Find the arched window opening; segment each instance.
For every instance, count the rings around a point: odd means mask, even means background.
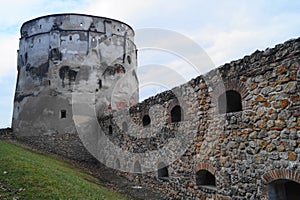
[[[269,200],[282,200],[280,199],[289,200],[295,200],[299,199],[300,195],[300,184],[294,181],[286,179],[280,179],[273,181],[270,184],[269,182],[268,191]]]
[[[216,189],[216,183],[215,176],[207,170],[199,170],[196,174],[196,182],[197,186],[198,186],[202,188],[206,189],[206,191],[215,191]]]
[[[220,114],[234,112],[242,111],[242,105],[241,96],[238,92],[233,90],[230,90],[225,92],[219,96],[218,101],[219,112]]]
[[[109,135],[112,135],[113,134],[113,130],[111,125],[110,124],[108,128],[109,130]]]
[[[141,170],[141,166],[139,162],[140,161],[136,161],[134,165],[134,173],[141,173],[142,171]]]
[[[142,120],[142,123],[144,127],[150,125],[151,121],[150,117],[148,116],[150,115],[145,115]]]
[[[169,176],[168,171],[167,165],[166,167],[164,163],[159,163],[158,166],[158,178],[164,178]]]
[[[182,114],[181,107],[178,105],[174,107],[171,111],[171,120],[172,124],[174,122],[178,122],[182,121]]]

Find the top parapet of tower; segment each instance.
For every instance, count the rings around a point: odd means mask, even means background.
[[[43,16],[30,20],[26,22],[22,25],[20,30],[21,38],[26,37],[30,37],[35,35],[47,33],[54,30],[67,31],[88,31],[93,32],[106,33],[107,29],[108,29],[107,24],[110,24],[111,34],[120,35],[124,35],[125,31],[127,37],[134,37],[134,32],[133,28],[129,25],[121,21],[109,18],[97,16],[83,14],[71,13],[63,13],[61,14],[55,14]]]

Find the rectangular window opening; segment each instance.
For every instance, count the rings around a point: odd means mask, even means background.
[[[61,119],[66,118],[66,110],[61,110]]]

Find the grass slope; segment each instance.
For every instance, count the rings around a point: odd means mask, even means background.
[[[62,160],[53,156],[34,152],[16,146],[0,140],[0,199],[71,199],[122,199],[126,199],[124,196],[110,189],[100,186],[99,180],[85,173],[81,170]]]

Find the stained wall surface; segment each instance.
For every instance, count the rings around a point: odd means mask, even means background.
[[[116,20],[94,16],[75,14],[61,14],[41,17],[24,23],[21,28],[21,35],[18,53],[18,74],[14,105],[12,125],[14,132],[17,136],[35,136],[71,133],[76,133],[75,125],[72,118],[72,104],[77,101],[72,98],[72,94],[76,92],[93,99],[90,104],[96,115],[101,115],[105,109],[117,109],[132,105],[138,102],[138,82],[136,74],[137,61],[134,40],[134,32],[131,27],[124,23]],[[112,99],[112,94],[116,84],[120,84],[120,80],[124,90]]]

